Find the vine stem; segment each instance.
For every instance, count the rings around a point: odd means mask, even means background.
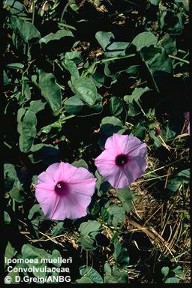
[[[163,169],[176,163],[182,160],[183,159],[178,159],[180,160],[177,160],[173,162],[163,166],[152,171],[150,171],[144,174],[143,176],[145,176],[155,172]]]
[[[170,55],[168,55],[169,57],[170,58],[181,61],[182,62],[188,64],[190,64],[190,62],[184,59],[180,58],[176,56]]]

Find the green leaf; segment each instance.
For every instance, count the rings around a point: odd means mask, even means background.
[[[34,163],[42,162],[47,164],[50,165],[52,164],[60,161],[60,154],[58,148],[50,144],[36,144],[31,147],[30,152],[32,152],[29,156],[30,160]]]
[[[124,283],[128,283],[128,278],[127,271],[116,266],[117,265],[112,266],[112,269],[109,264],[110,263],[105,263],[104,268],[105,275],[104,276],[104,283],[118,283],[122,284]]]
[[[76,282],[80,284],[83,283],[93,283],[91,279],[87,276],[85,276],[81,277],[81,278],[76,280]]]
[[[80,268],[80,275],[82,276],[81,281],[81,282],[77,282],[80,283],[87,283],[89,282],[82,282],[82,280],[83,277],[89,278],[91,281],[90,283],[99,283],[97,284],[103,283],[103,280],[100,274],[93,268],[89,266],[83,266],[81,267]]]
[[[46,276],[46,272],[44,271],[39,270],[47,265],[44,261],[47,259],[47,260],[51,259],[50,260],[56,259],[61,256],[60,252],[56,250],[53,250],[52,254],[51,254],[47,252],[43,249],[38,248],[30,244],[24,244],[22,247],[21,251],[21,255],[20,258],[29,259],[34,259],[31,261],[26,261],[28,262],[24,264],[25,266],[26,267],[33,268],[34,266],[38,268],[40,268],[37,270],[36,270],[33,272],[34,276],[39,277],[44,277]],[[52,265],[59,267],[61,266],[61,263],[57,262],[52,262]]]
[[[12,69],[17,69],[15,70],[20,69],[22,70],[24,67],[25,66],[21,63],[10,63],[6,65],[7,68]]]
[[[19,103],[22,104],[27,101],[31,99],[31,92],[29,84],[29,79],[27,77],[23,76],[22,79],[22,89],[21,94],[19,98]]]
[[[79,230],[79,232],[83,235],[90,234],[90,233],[95,231],[99,231],[99,230],[101,226],[101,224],[95,220],[89,220],[86,222],[81,223],[81,224],[78,230]]]
[[[16,249],[12,246],[10,242],[8,240],[8,243],[5,250],[4,256],[8,259],[9,259],[13,258],[16,254],[17,253]]]
[[[172,130],[169,126],[168,124],[165,131],[163,131],[163,136],[162,134],[164,141],[165,139],[165,142],[169,141],[173,139],[174,139],[175,135],[176,137],[176,132]]]
[[[23,7],[25,6],[18,1],[12,0],[7,0],[2,2],[4,2],[4,7],[9,10],[12,15],[16,15],[21,16],[24,14],[25,16],[25,14],[21,12],[23,12],[25,7]],[[8,7],[6,6],[9,5]]]
[[[11,223],[11,219],[9,215],[5,210],[4,212],[4,223],[6,224],[10,224]]]
[[[45,104],[46,103],[42,102],[42,100],[33,100],[35,101],[31,101],[30,104],[30,111],[33,111],[35,114],[41,111],[45,108]]]
[[[101,226],[101,224],[95,220],[89,220],[86,222],[82,222],[78,230],[81,234],[81,236],[78,240],[78,244],[79,242],[83,249],[88,250],[93,250],[96,248],[95,245],[95,237],[99,232],[99,230]]]
[[[189,183],[190,179],[190,169],[186,169],[181,171],[177,174],[180,179],[180,181],[182,181],[184,183]]]
[[[17,129],[18,133],[20,134],[19,139],[19,147],[21,151],[25,153],[28,152],[33,144],[34,140],[36,136],[36,130],[37,120],[36,116],[34,112],[29,110],[25,110],[24,108],[21,108],[18,110],[17,119],[18,124]]]
[[[175,277],[170,277],[166,279],[164,283],[179,283],[180,282],[179,278]]]
[[[166,189],[171,193],[174,193],[178,191],[178,190],[181,185],[181,183],[180,178],[179,180],[176,176],[175,178],[169,179],[167,185]]]
[[[62,95],[60,87],[56,84],[56,81],[54,75],[51,73],[47,73],[41,70],[39,73],[39,88],[41,89],[41,93],[50,106],[54,114],[57,115],[59,112],[61,108],[61,100]]]
[[[134,130],[133,135],[141,139],[144,139],[146,134],[147,129],[146,129],[145,125],[145,121],[141,121],[139,122],[134,126]]]
[[[186,11],[189,11],[189,7],[190,1],[186,0],[175,0],[176,3],[181,3]]]
[[[173,54],[177,53],[177,48],[176,39],[174,39],[171,35],[167,34],[158,42],[157,46],[162,47],[163,47],[168,54]]]
[[[156,71],[164,71],[170,74],[174,73],[173,72],[173,69],[171,60],[167,54],[165,50],[162,47],[161,52],[157,53],[155,53],[153,57],[150,59],[146,61],[150,69],[151,73],[154,73]],[[144,56],[145,59],[145,53],[142,49],[142,53]]]
[[[167,183],[167,187],[166,188],[167,192],[172,194],[178,191],[178,190],[184,183],[187,184],[190,182],[190,169],[186,169],[177,173],[170,178]]]
[[[77,96],[73,96],[69,98],[65,101],[65,102],[64,106],[67,113],[74,115],[78,115],[81,114],[82,109],[86,106],[84,102]]]
[[[168,276],[170,270],[168,266],[164,266],[163,268],[162,266],[161,273],[162,273],[164,277]]]
[[[3,70],[3,84],[5,85],[9,84],[10,80],[5,70]]]
[[[80,62],[82,60],[81,53],[82,52],[76,51],[69,51],[71,52],[66,52],[65,55],[65,59],[69,60],[73,60],[78,59]]]
[[[95,37],[98,42],[102,48],[104,50],[111,41],[113,38],[114,40],[114,36],[112,32],[110,32],[98,31],[95,35]]]
[[[101,123],[100,126],[100,134],[99,145],[103,148],[106,141],[108,137],[112,136],[115,132],[116,133],[122,134],[127,131],[127,129],[122,123],[119,119],[113,116],[108,116],[103,118]]]
[[[129,257],[127,251],[127,249],[116,239],[114,243],[114,249],[115,249],[113,254],[114,258],[117,263],[117,265],[123,268],[127,266],[129,263]]]
[[[87,105],[92,106],[96,103],[97,99],[97,89],[94,83],[91,79],[87,78],[79,77],[81,78],[77,78],[73,79],[72,84],[75,94],[83,101],[87,104]]]
[[[16,202],[21,203],[24,201],[23,191],[23,187],[19,180],[17,176],[17,173],[13,164],[9,164],[7,163],[5,164],[4,165],[4,173],[5,185],[5,189]]]
[[[110,110],[112,115],[124,122],[126,118],[126,112],[123,100],[121,98],[114,96],[110,98]]]
[[[184,277],[184,272],[182,267],[180,266],[178,266],[171,271],[174,272],[177,276],[182,277]]]
[[[28,219],[31,220],[37,216],[42,215],[42,210],[41,212],[40,205],[38,204],[34,204],[30,210],[29,209]]]
[[[95,35],[95,37],[98,42],[104,51],[105,56],[107,57],[111,57],[124,56],[125,54],[125,52],[130,43],[126,42],[116,42],[114,39],[114,35],[110,32],[98,31]]]
[[[16,278],[17,280],[16,276],[19,276],[19,272],[17,271],[16,273],[14,270],[10,270],[12,271],[8,273],[7,276],[9,276],[11,280],[11,283],[9,284],[18,284],[20,283],[16,282]],[[18,266],[17,263],[14,267],[16,267],[17,270]],[[4,284],[8,284],[6,283],[5,282],[5,278],[4,280]]]
[[[108,223],[116,228],[119,226],[122,226],[124,224],[125,216],[125,211],[123,207],[120,207],[114,204],[114,205],[109,206],[107,209],[108,215],[109,213]]]
[[[85,251],[86,250],[94,250],[96,248],[95,245],[95,240],[88,235],[82,235],[84,236],[80,236],[77,241],[77,243],[79,243]]]
[[[153,33],[149,32],[143,32],[139,34],[133,39],[132,44],[136,46],[137,51],[141,51],[142,48],[151,46],[152,45],[156,45],[157,43],[157,39],[155,35]]]
[[[75,65],[74,61],[68,59],[64,59],[61,63],[64,68],[69,71],[72,76],[76,78],[79,78],[80,76],[79,71],[76,64]]]
[[[154,140],[154,143],[155,147],[159,147],[162,146],[162,142],[160,138],[157,136],[156,137],[156,132],[154,130],[150,130],[149,133],[150,137]]]
[[[55,33],[51,33],[40,39],[39,42],[40,44],[44,43],[42,44],[46,44],[51,41],[59,40],[66,37],[74,37],[72,32],[68,30],[59,30]]]
[[[55,225],[57,226],[54,226],[51,232],[52,236],[56,236],[62,233],[64,230],[63,222],[60,222]]]
[[[121,200],[123,207],[124,208],[126,212],[130,212],[132,210],[133,206],[133,196],[131,190],[128,188],[124,188],[122,189],[117,189],[118,198]]]
[[[81,159],[78,160],[73,162],[72,165],[76,167],[82,167],[86,169],[88,169],[88,165],[85,160]]]
[[[160,2],[160,0],[149,0],[151,4],[156,5],[158,5]]]
[[[40,38],[40,33],[35,26],[31,23],[21,19],[21,18],[15,16],[11,16],[10,19],[10,23],[12,27],[12,28],[16,34],[18,34],[25,43],[31,43],[32,41],[35,42]]]
[[[10,196],[17,202],[20,203],[24,202],[25,198],[24,200],[23,192],[23,188],[19,180],[16,180],[14,183],[13,187],[9,192]]]
[[[125,102],[129,103],[133,103],[133,101],[136,101],[134,102],[139,103],[140,101],[141,96],[145,93],[149,91],[151,91],[151,89],[147,87],[143,87],[145,88],[135,88],[132,93],[133,94],[124,96],[124,98]]]

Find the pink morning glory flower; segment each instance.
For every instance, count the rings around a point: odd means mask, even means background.
[[[96,180],[90,172],[86,169],[81,167],[77,168],[70,164],[62,162],[58,163],[55,163],[49,166],[46,171],[41,173],[38,177],[36,188],[35,195],[45,215],[50,219],[54,220],[75,219],[80,218],[87,215],[87,208],[91,201],[91,198],[95,190],[95,184]]]
[[[142,143],[137,137],[133,136],[123,135],[118,134],[114,134],[108,138],[105,144],[105,149],[95,160],[95,164],[100,174],[110,183],[112,187],[117,188],[124,188],[129,185],[143,174],[147,166],[146,161],[146,154],[147,150],[146,148],[146,144]]]

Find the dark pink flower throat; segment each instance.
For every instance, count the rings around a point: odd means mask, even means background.
[[[61,181],[59,181],[55,186],[55,188],[54,189],[57,194],[61,196],[64,196],[68,194],[68,186],[65,182]]]
[[[116,165],[120,167],[121,167],[127,164],[128,162],[128,156],[125,154],[121,154],[117,156],[116,155],[115,161]]]

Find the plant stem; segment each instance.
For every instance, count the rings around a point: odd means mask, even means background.
[[[128,55],[120,57],[113,57],[106,59],[96,61],[96,64],[103,63],[111,61],[123,59],[133,57],[137,55],[135,54],[131,54],[129,55]]]
[[[145,176],[155,172],[163,169],[176,163],[182,160],[183,159],[179,159],[173,162],[163,166],[152,171],[150,171],[144,174],[143,176]]]
[[[171,55],[168,55],[169,57],[170,58],[180,61],[184,63],[189,64],[190,62],[181,58]]]
[[[34,24],[35,16],[35,1],[33,0],[32,3],[32,24]]]

